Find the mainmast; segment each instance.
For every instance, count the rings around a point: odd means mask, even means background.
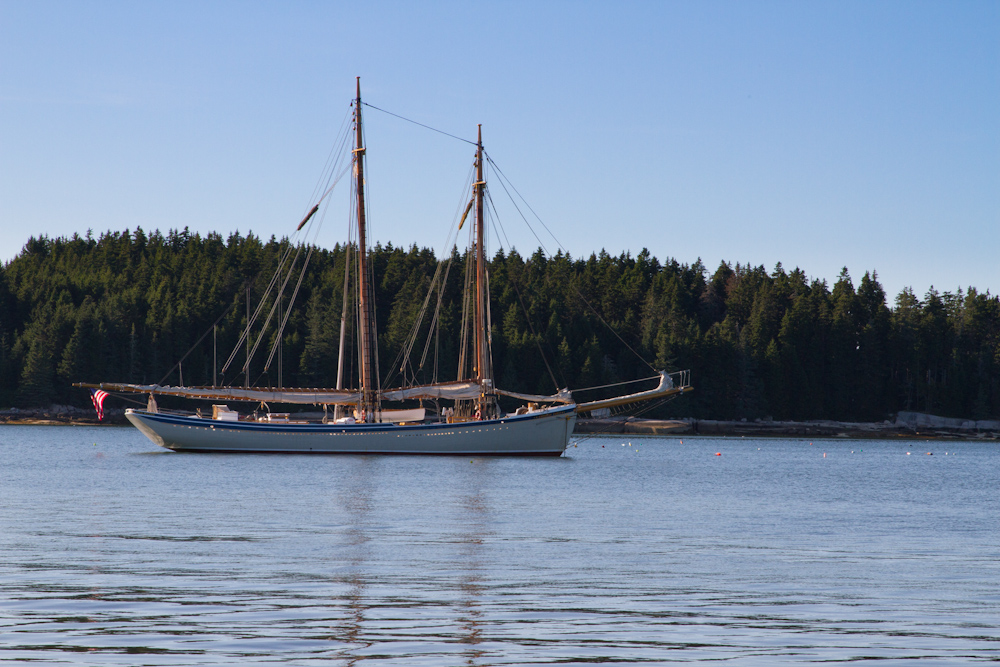
[[[357,90],[355,104],[356,145],[354,151],[354,157],[356,180],[358,236],[358,255],[359,337],[361,400],[358,418],[362,421],[375,421],[378,408],[374,331],[374,305],[369,283],[366,238],[366,212],[364,190],[364,154],[360,86],[360,77],[357,77]]]
[[[475,226],[476,297],[475,302],[475,361],[474,378],[480,386],[482,394],[477,404],[477,412],[482,418],[486,418],[490,402],[487,398],[487,393],[492,394],[492,372],[488,341],[487,318],[488,298],[484,243],[485,239],[484,218],[484,195],[485,187],[481,123],[478,127],[475,194],[476,208]]]

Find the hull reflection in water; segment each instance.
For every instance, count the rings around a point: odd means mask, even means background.
[[[127,419],[157,445],[177,451],[211,451],[244,452],[407,454],[560,456],[565,449],[576,421],[575,406],[571,405],[490,420],[410,425],[382,424],[337,424],[234,422],[135,410],[126,410]]]

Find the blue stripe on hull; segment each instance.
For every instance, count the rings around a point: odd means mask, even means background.
[[[337,425],[331,424],[280,424],[256,422],[230,422],[133,410],[126,411],[127,418],[155,444],[178,451],[287,453],[417,454],[458,455],[560,455],[565,449],[576,419],[574,405],[495,420],[449,424],[392,425],[378,424]]]

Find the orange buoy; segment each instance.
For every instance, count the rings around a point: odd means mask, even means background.
[[[714,455],[719,456],[721,456],[721,454],[722,453],[718,452]]]

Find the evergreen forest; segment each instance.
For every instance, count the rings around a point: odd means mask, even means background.
[[[798,270],[723,263],[715,269],[653,257],[646,249],[636,255],[546,256],[539,250],[527,258],[512,250],[492,255],[489,272],[493,362],[498,386],[514,391],[550,394],[558,387],[583,388],[648,377],[654,368],[690,371],[694,392],[655,408],[649,415],[733,420],[743,419],[881,421],[904,409],[972,419],[1000,418],[1000,298],[974,290],[917,295],[907,288],[889,301],[874,271],[854,281],[845,268],[832,286]],[[181,384],[237,384],[247,381],[238,369],[245,357],[220,374],[247,321],[246,302],[262,295],[288,242],[238,234],[146,233],[138,229],[68,238],[31,238],[15,258],[0,268],[0,407],[39,407],[54,404],[89,406],[89,391],[70,386],[77,381]],[[280,342],[282,385],[303,387],[335,386],[344,288],[345,246],[315,248]],[[372,252],[382,376],[385,384],[399,384],[399,359],[440,260],[431,250],[377,245]],[[466,256],[456,250],[451,253],[450,283],[442,293],[438,333],[425,342],[429,313],[411,355],[406,380],[421,382],[456,378]],[[278,384],[276,365],[263,373],[264,360],[277,332],[272,325],[251,364],[250,383],[269,387]],[[357,360],[346,359],[352,374]]]

